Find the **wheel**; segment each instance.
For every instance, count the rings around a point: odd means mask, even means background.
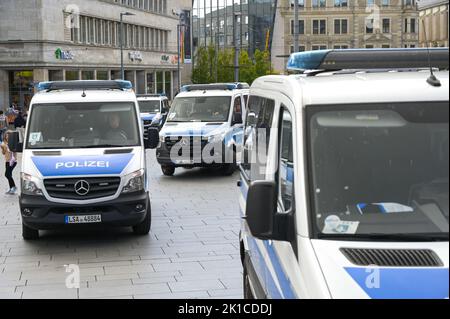
[[[235,164],[225,164],[222,168],[222,174],[226,176],[230,176],[233,175],[237,168],[237,165]]]
[[[22,223],[22,233],[23,239],[28,240],[35,240],[39,239],[39,230],[36,230],[29,227]]]
[[[247,300],[254,300],[255,298],[253,294],[250,286],[250,282],[247,270],[245,266],[244,267],[243,281],[244,293],[244,299]]]
[[[133,226],[133,231],[135,235],[142,236],[148,235],[150,231],[151,227],[151,223],[152,219],[151,214],[151,208],[150,199],[148,199],[146,216],[144,220],[139,224],[135,226]]]
[[[161,166],[162,171],[165,176],[173,176],[175,172],[175,167],[173,166]]]

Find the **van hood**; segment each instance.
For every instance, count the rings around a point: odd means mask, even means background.
[[[229,128],[229,123],[199,122],[185,122],[179,123],[175,122],[166,122],[166,123],[160,133],[160,135],[165,136],[201,136],[206,137],[221,134]]]
[[[137,149],[129,148],[127,153],[120,149],[115,155],[108,149],[84,150],[82,154],[74,150],[66,150],[59,152],[58,156],[52,155],[46,155],[45,151],[40,152],[27,151],[36,172],[44,178],[53,177],[84,176],[109,175],[121,175],[136,171],[141,167],[141,158]]]
[[[312,240],[312,244],[317,257],[324,277],[333,299],[341,299],[444,299],[449,297],[449,242],[407,243],[391,243],[342,241]],[[341,248],[376,249],[425,249],[434,251],[443,264],[437,267],[393,267],[359,266],[352,263],[342,252]]]

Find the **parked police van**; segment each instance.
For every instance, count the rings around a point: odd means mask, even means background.
[[[157,160],[161,166],[164,175],[173,176],[176,167],[190,168],[197,167],[220,167],[225,175],[230,175],[235,172],[239,149],[239,145],[242,143],[243,129],[243,119],[246,114],[246,101],[248,97],[249,84],[244,83],[223,84],[185,85],[173,101],[167,120],[160,133],[160,143],[156,151]]]
[[[448,64],[449,52],[447,48],[430,50],[429,56],[426,49],[356,50],[336,50],[296,53],[290,57],[288,68],[300,74],[285,76],[267,76],[257,79],[251,87],[244,141],[244,158],[241,165],[240,206],[244,217],[241,238],[241,251],[244,267],[244,294],[249,298],[449,298],[449,79]]]
[[[147,94],[145,95],[138,95],[137,98],[139,105],[141,119],[143,123],[144,127],[144,137],[147,138],[148,127],[155,127],[161,129],[164,124],[168,114],[170,108],[169,103],[167,96],[160,94]]]
[[[21,187],[20,204],[23,226],[23,236],[26,240],[39,238],[39,230],[59,228],[77,227],[88,224],[96,224],[116,226],[132,226],[135,233],[141,235],[148,234],[151,226],[151,213],[148,184],[146,172],[145,147],[143,133],[138,104],[130,82],[126,81],[70,81],[40,83],[38,87],[40,91],[33,98],[31,102],[24,146],[21,176]]]

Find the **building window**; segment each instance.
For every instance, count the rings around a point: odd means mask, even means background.
[[[347,49],[350,47],[347,45],[334,45],[333,48],[336,49]]]
[[[306,47],[304,46],[299,46],[299,51],[297,52],[302,52],[306,51]],[[290,46],[290,54],[294,53],[294,46]]]
[[[374,47],[374,45],[372,44],[366,44],[365,47],[367,49],[373,49]]]
[[[415,18],[411,18],[411,19],[406,18],[405,21],[404,32],[406,33],[410,33],[415,34],[416,32],[416,26],[417,20]]]
[[[306,22],[303,20],[299,20],[299,34],[304,34],[305,32],[304,23]],[[291,26],[290,31],[291,29],[291,35],[295,34],[294,33],[294,28],[295,28],[294,24],[294,20],[291,20]]]
[[[97,80],[109,80],[109,75],[108,71],[97,71]]]
[[[348,32],[348,20],[346,19],[337,19],[335,20],[334,21],[334,34],[347,34]]]
[[[391,47],[390,44],[382,44],[381,48],[382,48],[386,49]]]
[[[382,5],[383,7],[387,7],[390,6],[390,0],[381,0]]]
[[[382,20],[382,32],[387,34],[391,32],[390,27],[390,19],[386,19],[386,18]]]
[[[328,32],[325,31],[327,30],[326,25],[326,20],[313,20],[313,34],[318,35],[324,35]]]
[[[348,0],[334,0],[334,6],[337,7],[348,7]]]
[[[301,8],[304,8],[304,1],[306,0],[297,0],[298,6]],[[296,0],[290,0],[290,4],[291,8],[294,8],[295,4],[295,2]]]
[[[404,0],[404,5],[407,6],[412,6],[414,2],[413,0]]]
[[[73,70],[67,70],[69,71],[65,71],[65,77],[66,81],[79,80],[79,71]]]
[[[369,34],[373,34],[374,30],[374,19],[366,19],[366,33]]]
[[[326,50],[327,48],[327,46],[325,45],[312,45],[311,49],[314,51],[317,50]]]
[[[312,7],[315,8],[325,8],[326,6],[326,0],[312,0]]]

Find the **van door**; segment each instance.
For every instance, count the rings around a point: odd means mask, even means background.
[[[278,195],[277,214],[288,214],[290,219],[290,223],[288,223],[283,231],[287,233],[292,240],[291,242],[273,241],[267,241],[265,243],[273,268],[273,273],[266,277],[266,284],[269,298],[281,298],[290,299],[297,298],[294,288],[295,279],[299,273],[299,269],[297,259],[297,247],[295,223],[296,213],[295,188],[296,184],[295,177],[296,162],[295,153],[295,140],[293,111],[289,110],[282,102],[277,116],[278,124],[278,135],[277,172],[274,177],[278,187]]]
[[[275,100],[258,96],[250,96],[247,112],[246,126],[244,129],[244,137],[242,159],[240,167],[241,173],[241,184],[240,203],[241,215],[245,216],[247,194],[249,186],[252,182],[266,179],[266,174],[267,162],[252,158],[257,154],[264,152],[266,159],[268,153],[271,131],[270,129],[273,125],[275,110]],[[268,296],[267,285],[268,280],[266,279],[270,272],[268,265],[269,258],[266,247],[268,241],[263,241],[252,237],[246,226],[245,221],[242,230],[242,252],[245,266],[254,291],[255,297],[260,298],[264,298]],[[248,120],[250,115],[253,119],[252,123]]]

